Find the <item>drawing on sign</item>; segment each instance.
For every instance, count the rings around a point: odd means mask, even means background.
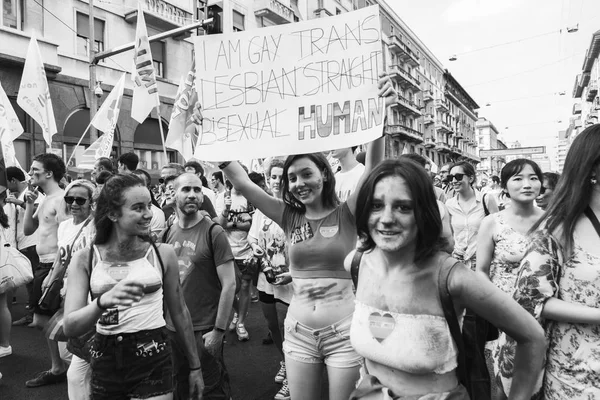
[[[196,57],[196,85],[204,119],[200,130],[195,154],[196,158],[209,161],[313,152],[352,146],[368,142],[381,136],[385,111],[384,100],[377,95],[377,84],[381,63],[381,37],[378,5],[337,16],[239,33],[194,37]]]

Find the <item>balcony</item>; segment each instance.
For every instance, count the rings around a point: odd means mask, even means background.
[[[460,130],[461,129],[456,129],[454,133],[456,138],[459,139],[465,139],[466,137],[465,133]]]
[[[453,130],[449,123],[444,122],[446,121],[437,120],[435,123],[435,129],[440,133],[445,133],[449,134],[453,133]]]
[[[397,135],[402,139],[417,143],[423,142],[423,134],[411,128],[401,124],[397,124],[393,125],[388,125],[386,129],[386,133],[392,135]]]
[[[430,114],[426,114],[424,118],[424,123],[425,125],[429,125],[435,122],[434,116]]]
[[[401,112],[410,114],[417,118],[422,116],[422,114],[417,105],[413,102],[407,99],[401,95],[398,95],[398,99],[397,104],[399,107]]]
[[[390,50],[396,53],[401,61],[407,63],[413,67],[418,67],[420,64],[419,56],[402,41],[398,36],[394,35],[389,35],[389,42]]]
[[[294,15],[293,10],[280,2],[276,0],[254,0],[254,15],[257,17],[265,17],[274,22],[280,24],[290,23],[294,22]]]
[[[424,91],[423,92],[423,99],[425,103],[429,102],[434,100],[433,93],[433,91],[431,90],[426,90]]]
[[[442,111],[448,112],[449,110],[448,103],[447,105],[446,101],[440,99],[436,99],[435,102],[435,108]]]
[[[452,153],[460,156],[463,155],[463,151],[458,147],[456,146],[452,146],[450,152]]]
[[[437,142],[436,145],[436,150],[443,153],[449,153],[451,150],[451,148],[447,143],[443,142]]]
[[[581,114],[582,110],[581,104],[579,103],[577,103],[573,105],[573,112],[571,112],[575,115]]]
[[[427,148],[432,148],[436,146],[436,143],[434,138],[432,137],[427,137],[425,141],[425,142],[424,146]]]
[[[414,90],[420,91],[420,81],[416,78],[412,76],[402,68],[398,65],[392,65],[390,68],[389,74],[392,79],[396,79],[402,88],[410,88]]]
[[[0,64],[7,68],[12,67],[23,68],[31,37],[30,35],[23,32],[12,29],[6,29],[2,27],[0,30]],[[62,71],[62,67],[59,66],[59,56],[57,50],[58,44],[51,42],[44,38],[37,37],[38,45],[44,63],[44,67],[47,78],[52,80],[56,78],[56,75]]]
[[[589,102],[593,101],[596,96],[598,92],[598,86],[597,82],[593,81],[595,82],[590,82],[588,90],[587,99]]]

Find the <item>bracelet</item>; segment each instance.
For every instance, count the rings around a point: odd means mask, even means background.
[[[221,328],[219,328],[215,326],[214,329],[216,331],[220,333],[225,333],[225,329]]]
[[[96,300],[96,303],[97,307],[103,311],[105,311],[109,308],[103,306],[100,304],[100,300],[102,296],[105,293],[101,294]]]
[[[227,167],[230,163],[231,165],[231,161],[228,161],[224,162],[218,165],[218,167],[219,169],[223,169]]]
[[[195,371],[201,370],[201,366],[194,368],[189,368],[189,370],[190,372]]]

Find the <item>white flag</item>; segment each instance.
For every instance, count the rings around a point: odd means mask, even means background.
[[[32,35],[27,54],[17,100],[20,107],[38,123],[42,129],[44,139],[50,148],[51,147],[52,137],[57,131],[56,124],[47,81],[40,51],[35,36]]]
[[[124,88],[125,78],[126,74],[124,74],[107,97],[101,107],[95,115],[91,123],[97,129],[105,133],[113,133],[117,123],[120,111]]]
[[[197,126],[190,119],[193,112],[193,107],[197,98],[194,86],[194,68],[192,67],[186,79],[182,78],[178,90],[171,115],[168,134],[165,140],[165,146],[177,150],[187,162],[192,159],[198,135],[197,132]]]
[[[86,169],[90,170],[94,168],[95,163],[98,158],[105,157],[110,157],[111,152],[114,139],[114,129],[112,132],[106,133],[99,137],[90,147],[85,150],[77,164],[77,168]]]
[[[0,85],[0,138],[4,141],[8,141],[12,142],[22,134],[24,130],[1,84]]]
[[[143,122],[154,107],[158,106],[158,90],[148,36],[143,11],[140,3],[138,3],[138,11],[134,55],[134,62],[132,74],[133,88],[133,96],[131,112],[131,117],[140,123]]]

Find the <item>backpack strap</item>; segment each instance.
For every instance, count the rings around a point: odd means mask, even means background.
[[[220,224],[213,222],[212,223],[209,228],[208,232],[208,236],[209,244],[211,251],[211,258],[214,258],[214,251],[212,237],[212,232],[215,227]]]
[[[164,279],[165,273],[165,269],[164,264],[157,245],[153,242],[151,242],[151,246],[153,247],[155,254],[159,262],[161,269],[163,277],[163,281]]]
[[[352,280],[356,291],[358,284],[359,270],[362,257],[364,253],[358,250],[355,250],[355,253],[352,259],[350,271]]]
[[[450,274],[455,267],[461,263],[449,256],[444,259],[440,260],[440,265],[438,276],[438,290],[445,318],[449,328],[452,337],[458,349],[458,362],[457,373],[459,381],[466,387],[467,379],[468,375],[467,370],[466,356],[462,334],[451,295],[448,288],[448,282]]]
[[[490,213],[486,203],[486,199],[487,193],[484,193],[482,197],[482,202],[485,215],[486,216],[490,215]]]

